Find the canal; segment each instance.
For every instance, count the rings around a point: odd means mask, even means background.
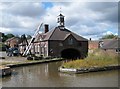
[[[58,67],[63,63],[61,62],[54,62],[50,63],[40,64],[30,66],[26,66],[22,67],[13,68],[13,71],[11,76],[8,76],[0,79],[2,79],[2,86],[5,87],[117,87],[118,85],[118,72],[117,70],[111,71],[97,72],[93,73],[77,74],[70,74],[62,73],[58,72]]]

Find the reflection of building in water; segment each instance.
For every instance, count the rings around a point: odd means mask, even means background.
[[[45,69],[45,76],[48,76],[48,64],[46,64]]]

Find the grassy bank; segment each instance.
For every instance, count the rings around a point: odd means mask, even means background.
[[[103,67],[113,65],[118,65],[118,60],[119,58],[120,60],[120,56],[118,59],[118,55],[119,54],[109,53],[108,53],[104,51],[99,50],[95,50],[93,53],[89,53],[87,58],[79,60],[76,60],[64,63],[62,66],[66,68],[78,68],[76,69],[83,68],[98,67]]]

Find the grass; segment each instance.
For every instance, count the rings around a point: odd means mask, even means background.
[[[119,54],[109,53],[108,53],[104,51],[99,50],[95,50],[93,53],[89,53],[87,58],[84,59],[71,61],[63,64],[62,66],[66,68],[83,68],[98,67],[103,67],[111,65],[118,65],[118,60],[119,58],[120,60],[120,56],[118,59],[118,55]]]

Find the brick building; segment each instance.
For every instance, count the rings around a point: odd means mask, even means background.
[[[88,50],[88,40],[84,38],[83,37],[76,34],[67,29],[66,28],[64,22],[64,17],[61,13],[58,17],[58,23],[59,25],[50,31],[49,30],[49,25],[45,25],[45,29],[44,33],[42,33],[38,35],[37,36],[35,40],[31,49],[31,51],[32,53],[41,55],[46,56],[58,57],[69,58],[83,58],[87,56]]]
[[[20,38],[16,37],[14,37],[7,39],[5,42],[5,44],[12,48],[13,47],[18,46],[18,45],[20,42]]]
[[[94,41],[90,40],[89,43],[89,48],[88,46],[89,50],[91,50],[98,49],[99,47],[99,41]]]

